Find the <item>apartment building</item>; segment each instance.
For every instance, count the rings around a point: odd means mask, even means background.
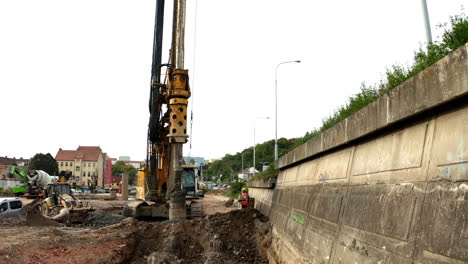
[[[89,186],[94,183],[95,185],[103,187],[104,181],[105,170],[107,170],[106,162],[107,156],[99,146],[80,146],[75,150],[64,150],[60,148],[55,158],[58,164],[60,174],[61,173],[65,173],[71,175],[69,182],[85,186]]]

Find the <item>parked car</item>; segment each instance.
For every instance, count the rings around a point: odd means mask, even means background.
[[[103,189],[100,188],[95,191],[98,193],[105,193],[107,192]]]
[[[23,206],[21,199],[17,198],[0,198],[0,218],[3,217],[14,217],[19,215]]]

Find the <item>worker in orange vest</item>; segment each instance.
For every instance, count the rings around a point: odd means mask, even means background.
[[[241,204],[242,208],[247,208],[249,205],[249,196],[247,192],[247,188],[245,187],[244,187],[240,190],[242,190],[241,196],[241,200],[240,198],[239,201]]]

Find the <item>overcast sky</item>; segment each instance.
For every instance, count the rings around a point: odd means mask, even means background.
[[[257,143],[273,139],[275,134],[274,113],[275,68],[278,63],[290,60],[302,60],[301,64],[284,64],[278,69],[278,137],[298,137],[321,125],[321,120],[345,103],[348,97],[358,92],[361,82],[374,83],[381,79],[386,68],[396,63],[408,64],[414,52],[425,40],[421,0],[393,0],[319,1],[297,0],[282,1],[270,0],[187,0],[186,63],[191,78],[193,117],[192,149],[186,144],[183,151],[186,155],[218,158],[227,153],[235,153],[253,145],[254,124],[256,128]],[[0,156],[30,157],[39,152],[55,155],[59,148],[75,149],[79,146],[98,145],[112,157],[126,155],[135,160],[143,160],[146,156],[149,88],[154,20],[155,0],[20,0],[14,1],[0,0]],[[427,0],[434,38],[439,37],[441,32],[435,25],[448,21],[450,15],[461,13],[463,0]],[[172,1],[166,0],[164,61],[167,61],[170,39]],[[257,119],[265,116],[272,119]]]

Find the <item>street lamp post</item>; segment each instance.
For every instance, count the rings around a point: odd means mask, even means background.
[[[255,153],[256,143],[256,120],[259,119],[270,119],[270,117],[256,117],[255,121],[254,122],[254,136],[253,153],[253,177],[255,177],[255,157],[256,155],[255,156],[256,151]]]
[[[244,179],[244,154],[242,151],[241,156],[241,167],[242,179]]]
[[[277,74],[279,66],[283,64],[292,63],[299,63],[302,61],[298,60],[294,60],[296,61],[287,61],[279,63],[276,67],[275,72],[275,142],[274,151],[275,161],[279,160],[278,159],[278,153],[277,134],[277,106],[278,102],[277,97]]]
[[[422,0],[422,5],[424,21],[426,36],[426,37],[428,44],[431,43],[432,43],[432,37],[431,33],[430,22],[429,17],[427,4],[426,0]]]

